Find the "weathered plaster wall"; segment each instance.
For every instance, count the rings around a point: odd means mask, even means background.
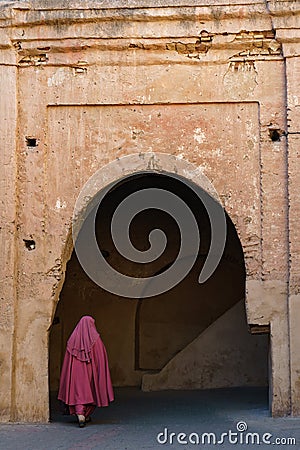
[[[191,343],[179,353],[157,374],[144,374],[142,381],[142,389],[146,391],[170,389],[209,389],[238,386],[264,386],[268,384],[268,362],[266,356],[268,352],[268,335],[252,336],[248,332],[246,320],[243,300],[231,308],[202,333]]]
[[[288,139],[289,144],[288,161],[289,191],[289,231],[290,253],[290,274],[289,293],[290,297],[289,308],[290,331],[291,335],[290,350],[291,380],[292,414],[296,415],[300,415],[300,369],[299,346],[300,345],[298,328],[300,319],[300,292],[299,288],[300,284],[300,247],[299,224],[300,207],[299,184],[299,141],[300,130],[299,123],[299,119],[300,99],[299,95],[300,81],[300,51],[299,44],[289,43],[286,47],[287,58],[286,62],[287,66],[287,81],[288,131]],[[295,31],[290,29],[288,36],[294,35]]]
[[[71,254],[70,224],[75,200],[85,182],[99,168],[123,155],[135,154],[136,158],[111,170],[101,187],[110,179],[117,179],[140,170],[183,170],[180,164],[185,160],[193,162],[213,183],[238,232],[244,250],[247,273],[247,317],[250,325],[271,326],[271,357],[272,413],[279,414],[299,413],[299,362],[296,351],[297,345],[299,246],[296,223],[299,216],[297,178],[298,36],[299,1],[291,1],[223,2],[223,6],[202,1],[187,7],[176,1],[144,5],[138,2],[126,8],[123,3],[107,4],[50,1],[44,4],[34,1],[2,5],[0,13],[2,95],[1,100],[1,138],[4,142],[2,157],[11,162],[0,175],[5,175],[5,204],[2,233],[7,255],[1,295],[4,314],[0,316],[2,370],[0,385],[6,387],[0,398],[3,419],[41,421],[48,419],[48,332],[63,282],[66,264]],[[139,153],[148,150],[175,155],[172,164],[162,157],[157,158],[151,167]],[[286,107],[288,102],[291,131],[287,139]],[[32,252],[24,244],[24,240],[36,242]],[[15,134],[16,98],[18,103],[18,126]],[[31,146],[27,138],[36,139],[37,146]],[[12,381],[11,399],[6,395]],[[16,213],[10,205],[17,205]]]
[[[0,197],[1,201],[0,216],[0,244],[3,256],[3,260],[0,266],[0,280],[1,286],[0,305],[0,385],[6,388],[0,390],[1,420],[6,421],[10,419],[11,405],[11,394],[13,398],[12,367],[14,316],[15,284],[14,276],[15,272],[15,230],[16,208],[16,177],[15,179],[16,165],[15,143],[16,135],[16,68],[0,65],[0,96],[1,100],[0,105],[0,146],[1,150],[0,155]],[[2,64],[6,62],[2,60]]]

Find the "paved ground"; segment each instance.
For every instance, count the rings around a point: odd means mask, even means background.
[[[271,448],[300,449],[300,419],[290,418],[272,419],[269,415],[267,397],[267,391],[263,389],[227,389],[207,391],[172,391],[145,393],[133,388],[115,389],[115,402],[107,408],[99,409],[94,413],[93,422],[81,430],[72,416],[64,416],[58,412],[58,406],[54,401],[52,422],[48,424],[31,425],[17,424],[0,425],[0,449],[11,450],[49,450],[64,449],[68,450],[81,449],[87,450],[98,449],[108,450],[175,449],[210,449],[215,448],[230,449],[256,448],[260,449]],[[288,444],[287,438],[295,438],[296,444]],[[212,443],[208,444],[208,436],[202,433],[216,433],[209,435]],[[275,444],[279,437],[281,444]],[[270,444],[262,443],[262,438]],[[236,431],[238,422],[240,431]],[[157,439],[159,435],[160,444]],[[251,443],[253,438],[255,443]]]

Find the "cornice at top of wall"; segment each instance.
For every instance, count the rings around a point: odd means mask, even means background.
[[[291,30],[293,41],[295,37],[295,30],[300,30],[299,22],[300,12],[300,0],[156,0],[44,0],[18,1],[0,0],[0,47],[4,48],[10,45],[11,41],[18,39],[24,40],[46,38],[83,37],[88,36],[91,31],[88,24],[96,24],[98,36],[103,38],[136,37],[151,37],[177,36],[177,32],[182,36],[198,35],[202,29],[215,33],[236,33],[244,30],[248,31],[271,30]],[[125,29],[117,25],[122,22],[134,25]],[[53,31],[45,31],[49,27],[55,27]],[[6,28],[12,29],[7,34]],[[98,23],[104,24],[99,28]],[[81,25],[78,32],[77,25]]]
[[[57,9],[61,10],[70,9],[77,9],[81,10],[94,9],[122,9],[151,8],[176,7],[187,7],[216,6],[245,5],[266,4],[266,0],[182,0],[83,0],[30,0],[32,1],[24,0],[0,0],[0,8],[19,9],[27,9],[42,10]],[[278,0],[269,3],[295,3],[295,0]]]
[[[293,12],[300,9],[300,0],[206,0],[29,0],[0,0],[0,14],[4,15],[10,11],[15,10],[24,10],[41,11],[58,10],[62,11],[67,10],[80,10],[84,11],[89,10],[121,10],[144,9],[148,10],[166,8],[188,8],[192,9],[199,8],[211,8],[228,9],[228,7],[236,6],[253,9],[262,7],[270,12],[277,12],[289,10]]]

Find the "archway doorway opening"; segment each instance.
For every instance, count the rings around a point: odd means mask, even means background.
[[[149,249],[149,232],[156,228],[163,230],[167,237],[167,246],[162,255],[154,261],[147,264],[140,264],[129,261],[117,252],[110,231],[111,218],[117,206],[129,195],[140,190],[154,187],[172,192],[187,204],[197,221],[201,239],[195,264],[188,275],[177,285],[168,291],[150,298],[136,299],[118,296],[106,291],[91,281],[82,268],[74,250],[67,266],[66,276],[50,332],[49,349],[49,387],[54,399],[59,385],[59,377],[67,339],[82,315],[91,315],[95,318],[97,327],[107,348],[112,379],[115,388],[137,388],[143,391],[206,389],[245,387],[266,387],[268,383],[268,335],[252,336],[248,332],[244,305],[245,293],[245,267],[242,247],[234,225],[226,213],[227,229],[226,244],[220,263],[212,276],[203,284],[198,284],[198,277],[209,251],[211,239],[211,229],[207,211],[197,195],[186,184],[167,175],[153,172],[143,172],[124,178],[106,194],[98,210],[95,228],[99,247],[107,262],[120,272],[133,277],[149,277],[151,284],[154,276],[165,271],[173,264],[180,247],[180,233],[175,220],[164,211],[151,209],[137,214],[130,226],[130,238],[134,246],[142,251]]]

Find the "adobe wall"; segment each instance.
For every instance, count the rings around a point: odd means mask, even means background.
[[[70,235],[72,214],[77,196],[88,179],[99,169],[112,162],[97,188],[139,171],[176,172],[201,184],[201,172],[213,184],[238,233],[243,248],[247,273],[247,294],[246,303],[248,323],[259,327],[271,327],[271,407],[273,415],[299,414],[300,403],[299,384],[300,361],[296,351],[299,341],[297,327],[299,315],[299,235],[298,159],[299,59],[299,1],[246,1],[218,2],[189,2],[191,7],[182,6],[180,1],[148,2],[136,1],[126,8],[123,1],[110,2],[34,1],[7,3],[0,7],[0,83],[1,195],[1,244],[5,261],[1,264],[0,345],[0,408],[2,421],[47,421],[49,416],[48,387],[48,333],[64,279],[66,265],[72,250]],[[199,173],[188,173],[185,160],[198,167]],[[129,155],[125,162],[120,158]]]
[[[242,300],[235,305],[219,318],[199,336],[168,362],[164,368],[158,373],[145,374],[142,379],[142,389],[146,391],[174,389],[212,389],[228,387],[253,386],[266,386],[268,377],[268,361],[266,353],[267,336],[250,334],[247,329],[244,317],[244,301]]]

